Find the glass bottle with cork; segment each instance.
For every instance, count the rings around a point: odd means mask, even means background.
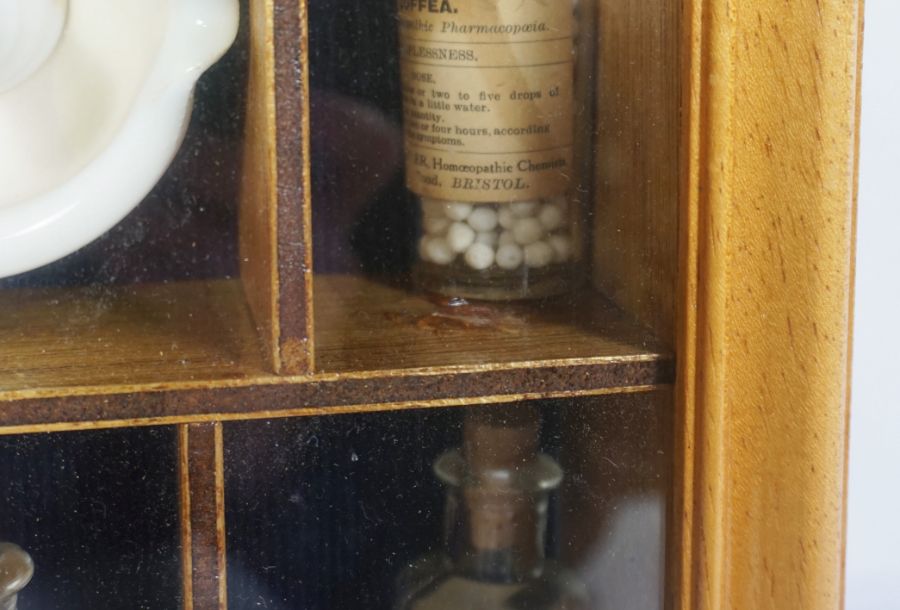
[[[562,471],[552,458],[537,452],[539,419],[530,407],[519,406],[469,414],[465,423],[463,449],[446,452],[436,462],[433,470],[446,487],[445,537],[442,551],[425,557],[409,567],[399,578],[395,610],[581,610],[588,608],[586,588],[576,576],[545,555],[545,539],[549,496],[562,480]]]
[[[0,610],[16,610],[18,594],[30,581],[34,572],[34,567],[31,557],[16,545],[9,543],[0,543]]]

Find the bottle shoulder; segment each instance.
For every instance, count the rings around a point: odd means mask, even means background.
[[[446,560],[438,554],[423,558],[408,567],[399,579],[395,610],[457,610],[462,607],[471,610],[584,610],[588,608],[587,588],[574,573],[553,562],[548,561],[540,575],[521,582],[502,583],[478,580],[453,570]]]

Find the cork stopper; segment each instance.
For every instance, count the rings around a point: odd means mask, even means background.
[[[537,455],[540,423],[539,415],[534,407],[529,405],[516,405],[512,406],[476,410],[467,414],[464,425],[463,453],[470,472],[476,475],[480,472],[503,469],[515,470],[532,462]]]
[[[489,489],[483,486],[464,489],[464,497],[468,509],[471,543],[474,548],[480,551],[488,551],[515,548],[526,552],[533,547],[538,527],[538,515],[535,510],[535,502],[531,494],[517,491]]]
[[[479,475],[507,471],[511,473],[533,465],[537,458],[540,422],[538,412],[529,405],[516,405],[508,407],[483,409],[468,413],[464,425],[463,454],[472,482],[464,488],[464,499],[469,517],[469,525],[472,545],[480,551],[497,550],[515,547],[527,548],[529,540],[534,538],[537,526],[533,495],[530,491],[508,486],[511,477],[488,477]]]

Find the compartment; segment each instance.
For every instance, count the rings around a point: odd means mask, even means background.
[[[0,515],[0,539],[20,545],[32,555],[35,565],[34,579],[19,596],[20,610],[70,610],[102,608],[176,608],[182,600],[177,477],[175,470],[176,438],[173,428],[145,428],[0,438],[0,483],[3,499]]]
[[[227,424],[225,430],[225,461],[229,607],[236,608],[390,608],[403,570],[429,552],[441,549],[445,514],[445,489],[432,472],[435,460],[447,450],[461,445],[463,420],[475,414],[501,413],[505,405],[456,409],[424,410]],[[512,408],[538,407],[542,422],[540,449],[558,460],[564,472],[562,488],[551,496],[547,533],[547,550],[586,584],[591,594],[589,608],[624,607],[663,608],[666,516],[670,488],[671,438],[669,393],[656,393],[516,404]]]
[[[334,372],[595,358],[606,359],[665,353],[673,344],[676,286],[680,84],[678,3],[663,0],[633,5],[605,0],[592,2],[600,16],[579,26],[584,38],[596,38],[596,50],[578,66],[589,86],[578,99],[588,110],[580,119],[578,136],[591,151],[588,167],[586,266],[579,291],[562,297],[514,303],[469,303],[421,293],[412,287],[410,276],[420,212],[405,187],[400,63],[395,1],[314,3],[309,8],[309,43],[312,236],[313,240],[315,371]]]
[[[182,147],[163,177],[141,204],[110,232],[68,257],[31,272],[0,281],[0,391],[225,379],[246,377],[267,367],[248,311],[239,278],[238,223],[239,192],[246,160],[243,147],[247,108],[247,75],[250,56],[249,4],[244,6],[241,31],[229,52],[201,78],[196,89],[193,112]]]

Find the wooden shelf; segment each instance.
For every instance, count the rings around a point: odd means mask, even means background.
[[[566,362],[626,359],[660,355],[666,352],[646,329],[639,327],[601,295],[590,293],[541,302],[502,303],[483,305],[463,303],[453,306],[444,299],[431,299],[413,292],[356,276],[316,276],[315,283],[315,370],[332,373],[360,371],[508,365],[524,366],[529,363]]]
[[[277,376],[267,370],[257,330],[252,323],[239,281],[192,282],[120,287],[95,287],[72,290],[14,290],[0,292],[0,433],[320,414],[332,412],[463,405],[555,396],[574,396],[644,390],[673,382],[673,359],[642,329],[598,295],[584,295],[575,302],[560,301],[542,308],[532,304],[453,309],[375,281],[345,276],[317,277],[318,371],[308,376]]]
[[[0,390],[4,393],[27,390],[59,392],[81,387],[127,385],[133,386],[158,382],[174,383],[199,380],[210,381],[247,378],[263,371],[261,351],[237,281],[211,281],[116,287],[100,286],[72,289],[0,290],[0,352],[3,356],[0,368]]]

